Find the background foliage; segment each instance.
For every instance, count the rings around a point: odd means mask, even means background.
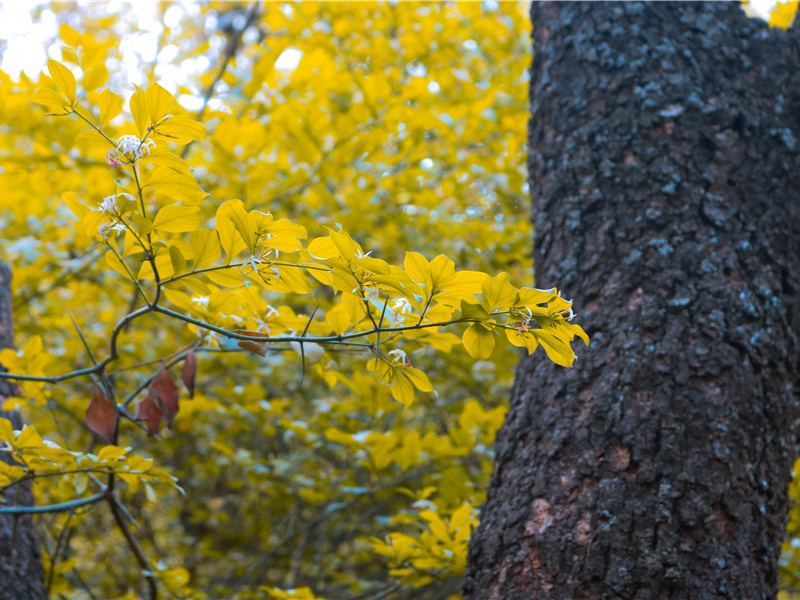
[[[412,343],[385,359],[401,368],[407,360],[428,376],[436,392],[420,384],[412,404],[376,378],[357,349],[337,347],[323,354],[311,345],[249,347],[161,314],[148,314],[119,333],[119,358],[110,368],[114,387],[136,407],[163,365],[177,382],[188,350],[194,346],[199,365],[193,400],[183,389],[173,425],[152,438],[123,421],[118,446],[107,446],[84,422],[93,393],[92,382],[77,378],[51,385],[29,380],[3,408],[19,408],[35,429],[0,434],[37,475],[34,482],[38,505],[56,505],[99,492],[101,476],[115,472],[124,516],[165,596],[192,598],[457,598],[470,533],[490,474],[494,434],[501,424],[519,350],[503,343],[473,360],[459,343],[465,327]],[[158,154],[168,147],[184,158],[203,193],[196,212],[175,215],[180,224],[157,232],[165,245],[158,261],[161,273],[182,272],[176,253],[197,263],[187,232],[216,226],[219,206],[230,199],[305,227],[309,240],[346,230],[372,256],[402,266],[408,251],[452,257],[459,269],[508,274],[515,285],[532,285],[531,229],[524,171],[530,26],[525,3],[478,3],[158,4],[155,27],[144,33],[133,10],[122,17],[113,4],[53,4],[45,9],[60,25],[48,52],[77,78],[77,100],[92,108],[86,117],[113,136],[146,134],[136,129],[128,97],[158,81],[177,98],[170,114],[186,116],[183,145],[154,136],[150,169],[179,165]],[[0,221],[4,235],[1,259],[13,267],[15,324],[20,352],[4,351],[0,360],[11,372],[50,376],[85,367],[106,354],[110,332],[121,317],[143,306],[136,287],[103,245],[106,236],[124,254],[135,245],[121,233],[98,228],[113,223],[97,209],[109,195],[138,191],[125,174],[125,151],[107,154],[109,147],[80,117],[54,117],[45,90],[63,90],[64,75],[51,63],[48,75],[12,77],[0,71]],[[150,589],[140,565],[105,506],[89,503],[38,517],[51,596],[67,598],[136,598]],[[302,295],[289,291],[278,307],[273,290],[253,280],[232,292],[222,279],[188,278],[166,294],[173,310],[225,328],[297,335],[313,320],[309,332],[324,336],[354,306],[330,289]],[[150,212],[198,192],[184,181],[153,183],[142,201]],[[134,252],[124,257],[131,266],[141,262],[144,292],[154,289],[146,260]],[[106,89],[125,99],[124,113],[102,120],[118,108]],[[0,474],[11,487],[22,472]],[[206,134],[197,133],[188,119],[202,121]],[[786,574],[795,565],[787,542]]]
[[[212,224],[218,206],[229,198],[303,225],[312,239],[340,226],[377,257],[401,265],[407,249],[432,257],[443,252],[464,269],[509,273],[514,283],[531,285],[530,230],[524,168],[529,23],[524,6],[513,3],[422,4],[318,3],[262,5],[254,16],[245,5],[205,2],[188,8],[160,5],[159,59],[141,62],[136,73],[122,57],[123,41],[147,55],[136,20],[113,13],[108,5],[51,5],[61,26],[49,54],[73,71],[87,106],[99,106],[105,88],[128,100],[134,81],[144,87],[169,75],[171,63],[191,74],[169,90],[194,110],[173,109],[203,121],[208,135],[189,147],[186,159],[207,197],[200,204],[202,224]],[[490,472],[492,443],[518,355],[514,348],[500,344],[489,359],[474,361],[458,346],[448,353],[421,348],[408,357],[423,368],[437,389],[406,408],[363,367],[364,359],[346,354],[306,366],[291,348],[255,356],[225,341],[200,353],[195,399],[182,398],[173,428],[151,439],[123,424],[121,445],[179,478],[182,496],[162,476],[120,494],[139,528],[132,527],[163,586],[179,597],[271,597],[396,598],[446,597],[457,593],[466,557],[466,542]],[[17,339],[26,360],[3,362],[11,371],[53,375],[90,364],[71,317],[96,355],[103,356],[111,328],[137,301],[134,286],[108,266],[104,248],[78,221],[59,196],[72,191],[87,207],[114,192],[115,171],[80,119],[50,116],[30,103],[33,92],[51,82],[0,75],[3,256],[13,269]],[[136,597],[148,589],[108,510],[92,505],[39,517],[51,593],[57,597]],[[103,465],[102,445],[82,422],[93,388],[85,379],[51,385],[26,383],[17,404],[39,432],[64,448],[93,453]],[[116,387],[130,392],[160,365],[123,368],[168,356],[195,340],[186,324],[148,315],[120,335],[121,364],[114,364]],[[64,503],[97,490],[83,474],[35,479],[38,504]],[[294,313],[325,315],[333,296],[293,297]],[[135,134],[125,113],[109,122],[113,134]],[[224,294],[210,294],[209,312],[226,313]],[[183,289],[201,303],[203,295]]]

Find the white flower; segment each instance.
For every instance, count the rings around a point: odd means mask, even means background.
[[[278,312],[273,306],[268,305],[265,314],[264,319],[255,318],[254,320],[258,325],[256,331],[259,332],[263,332],[270,333],[270,329],[268,321],[273,317],[280,316]]]
[[[116,196],[113,195],[111,196],[104,197],[102,201],[99,206],[101,213],[109,212],[113,214],[119,214],[119,207],[116,200]]]
[[[392,308],[396,311],[402,314],[408,314],[412,312],[413,308],[410,303],[406,298],[399,298],[394,301]]]
[[[246,263],[250,265],[252,268],[254,272],[258,272],[258,266],[256,265],[261,264],[260,256],[252,255],[247,259]]]
[[[98,228],[98,235],[104,239],[108,239],[114,231],[123,231],[126,229],[121,224],[103,223]]]
[[[209,297],[202,295],[192,296],[191,302],[196,304],[202,307],[208,307],[209,303]]]
[[[132,135],[124,135],[119,138],[119,143],[116,150],[127,158],[130,162],[134,162],[146,156],[149,156],[151,148],[155,148],[157,144],[151,139],[144,140]]]
[[[393,365],[397,364],[401,364],[405,366],[411,366],[411,363],[407,356],[406,352],[400,349],[395,349],[388,352],[387,355],[393,357],[392,362]]]
[[[373,301],[378,299],[381,292],[377,287],[364,286],[362,292],[363,290],[363,300],[366,302]],[[357,293],[359,290],[359,288],[354,288],[352,293]]]

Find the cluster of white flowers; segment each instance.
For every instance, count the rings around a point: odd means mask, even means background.
[[[108,212],[115,215],[119,214],[119,207],[116,200],[116,195],[104,197],[102,201],[99,206],[101,214]]]
[[[156,147],[155,142],[151,139],[142,140],[136,136],[130,135],[124,135],[119,138],[119,143],[115,150],[124,156],[132,163],[150,154],[151,149]]]
[[[130,193],[120,193],[102,198],[104,199],[99,203],[99,209],[101,213],[108,213],[116,216],[120,215],[120,209],[117,200],[119,198],[125,198],[132,201],[136,200]]]

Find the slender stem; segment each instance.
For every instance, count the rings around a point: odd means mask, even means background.
[[[132,272],[128,266],[126,262],[119,254],[115,248],[108,242],[107,245],[124,267],[130,278],[144,299],[147,304],[151,304],[144,290],[139,282],[137,278]]]
[[[125,538],[141,569],[148,583],[150,600],[157,600],[158,594],[157,580],[152,568],[140,545],[130,529],[126,521],[119,501],[113,493],[105,495],[108,500],[111,511],[118,526],[121,532]]]
[[[179,275],[175,275],[162,281],[162,286],[190,276],[195,275],[232,268],[241,268],[251,263],[246,261],[245,262],[222,265],[198,269],[185,273]],[[303,268],[309,270],[315,270],[329,272],[329,268],[312,265],[306,265],[291,263],[280,261],[269,261],[269,266],[273,265],[287,267]]]
[[[0,514],[19,514],[42,513],[48,513],[70,511],[80,507],[96,503],[102,500],[106,497],[106,493],[102,492],[89,497],[58,504],[43,506],[22,506],[0,507]]]
[[[107,135],[101,128],[96,125],[91,121],[87,119],[77,111],[73,110],[72,113],[76,115],[84,121],[108,141],[112,148],[116,148],[118,145],[118,143]]]
[[[72,511],[67,517],[58,536],[54,550],[50,555],[50,566],[47,577],[46,586],[48,593],[52,586],[53,580],[55,573],[56,562],[62,549],[62,544],[64,544],[69,534],[70,530],[69,525],[75,513]],[[67,548],[69,544],[67,541],[66,544]]]
[[[366,337],[380,331],[389,333],[442,327],[460,323],[473,322],[477,319],[465,318],[459,318],[441,322],[381,328],[377,327],[367,330],[344,334],[328,336],[307,337],[297,336],[282,336],[266,337],[243,334],[215,326],[202,320],[196,319],[160,306],[156,306],[152,310],[221,334],[232,339],[254,341],[264,343],[310,342],[348,345],[343,343],[348,340]],[[360,344],[372,348],[375,344]]]
[[[147,218],[146,210],[141,183],[138,170],[134,163],[131,168],[136,186],[140,204],[140,209],[143,217]],[[148,233],[148,242],[150,242],[149,237],[150,237]]]

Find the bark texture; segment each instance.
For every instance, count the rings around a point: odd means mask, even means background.
[[[563,288],[593,339],[572,370],[557,368],[538,354],[519,365],[507,419],[497,439],[495,468],[479,528],[472,540],[464,592],[467,599],[758,599],[776,596],[777,564],[788,508],[787,489],[798,448],[798,416],[800,221],[800,62],[796,32],[769,30],[763,22],[747,19],[737,3],[535,3],[532,8],[535,56],[532,69],[529,168],[536,236],[537,286]]]
[[[35,533],[34,522],[30,515],[0,515],[0,600],[38,600],[47,598],[45,588],[39,542]],[[10,280],[10,271],[6,265],[0,263],[0,348],[13,347],[13,322]],[[0,505],[32,505],[34,500],[30,484],[14,485],[4,493],[0,493]],[[8,396],[14,395],[14,385],[6,380],[0,380],[0,403]],[[21,428],[19,413],[0,410],[0,418],[11,419],[15,429]],[[7,454],[0,451],[0,460],[11,462]]]

